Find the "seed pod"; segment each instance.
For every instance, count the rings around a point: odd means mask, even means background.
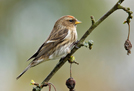
[[[66,81],[66,85],[70,90],[74,89],[75,85],[75,81],[72,77],[70,78]]]
[[[127,39],[124,44],[124,46],[127,51],[127,55],[129,55],[131,52],[130,48],[131,49],[132,48],[132,44],[131,44],[130,40]]]

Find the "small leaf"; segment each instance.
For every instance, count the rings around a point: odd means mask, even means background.
[[[31,81],[30,85],[34,85],[35,84],[34,80],[31,80]]]
[[[124,24],[128,21],[124,21],[123,24]]]

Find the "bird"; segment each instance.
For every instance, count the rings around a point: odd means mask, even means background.
[[[50,34],[46,40],[39,48],[35,53],[34,55],[30,57],[27,61],[32,60],[29,64],[24,70],[23,72],[18,75],[16,79],[19,79],[28,69],[37,65],[41,63],[46,61],[53,60],[64,57],[69,53],[70,53],[72,48],[74,47],[74,43],[77,42],[77,37],[78,37],[76,28],[77,24],[79,24],[82,22],[78,20],[73,16],[71,15],[66,15],[64,16],[63,16],[56,21],[52,30]]]

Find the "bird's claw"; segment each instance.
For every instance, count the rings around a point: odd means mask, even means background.
[[[78,39],[77,41],[73,43],[75,46],[75,48],[79,49],[80,47],[77,46],[77,45],[79,41]]]

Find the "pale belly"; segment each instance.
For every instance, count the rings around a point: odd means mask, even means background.
[[[69,52],[70,54],[70,52],[72,48],[70,47],[72,43],[71,42],[70,46],[64,46],[60,48],[60,49],[56,51],[51,55],[49,57],[50,60],[61,59],[59,58],[65,57]]]

